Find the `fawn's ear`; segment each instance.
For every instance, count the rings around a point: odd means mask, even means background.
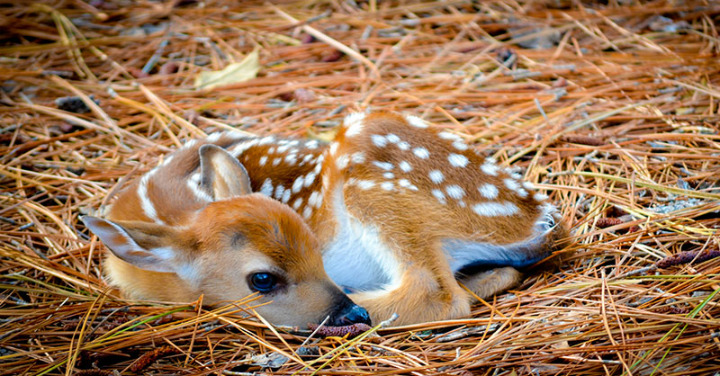
[[[234,157],[224,149],[218,146],[210,144],[207,144],[200,147],[199,152],[200,157],[201,175],[200,188],[202,189],[215,200],[220,200],[233,197],[245,195],[252,193],[249,176],[243,165]]]
[[[169,226],[137,221],[119,221],[115,222],[91,216],[84,216],[80,218],[83,222],[94,234],[98,236],[101,240],[114,255],[131,264],[142,269],[158,272],[175,272],[176,259],[179,255],[179,251],[170,246],[178,234]]]

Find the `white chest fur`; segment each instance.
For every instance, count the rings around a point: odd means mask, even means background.
[[[353,291],[391,290],[399,281],[402,271],[401,265],[388,245],[382,240],[376,227],[362,223],[348,212],[342,192],[342,187],[334,191],[332,203],[334,207],[335,216],[338,222],[338,229],[333,240],[323,251],[323,260],[326,271],[332,280],[340,286]]]

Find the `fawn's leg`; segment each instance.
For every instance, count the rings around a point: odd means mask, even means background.
[[[356,293],[350,294],[350,298],[357,304],[367,309],[374,324],[390,318],[395,313],[399,316],[393,325],[401,325],[450,319],[468,316],[470,312],[470,302],[469,295],[452,279],[445,278],[451,275],[448,268],[446,276],[440,276],[436,271],[411,266],[404,272],[399,285],[392,289]]]
[[[522,273],[512,267],[501,267],[482,272],[472,275],[458,278],[458,282],[463,284],[469,290],[473,292],[478,298],[485,299],[518,285],[522,280]],[[474,297],[470,300],[475,301]]]

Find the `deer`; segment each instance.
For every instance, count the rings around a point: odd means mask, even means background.
[[[388,112],[348,114],[331,143],[273,136],[251,137],[235,132],[214,133],[203,140],[192,140],[121,192],[104,217],[84,216],[81,221],[109,248],[105,262],[108,280],[130,298],[185,302],[203,295],[207,304],[238,300],[252,293],[261,294],[263,304],[257,312],[273,324],[304,326],[330,317],[329,325],[379,322],[395,316],[395,326],[467,317],[476,299],[486,299],[520,284],[525,271],[566,245],[570,234],[557,209],[522,176],[479,154],[458,135],[431,127],[419,117]]]

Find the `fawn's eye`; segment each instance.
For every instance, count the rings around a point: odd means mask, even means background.
[[[267,293],[273,290],[277,285],[277,278],[273,275],[269,273],[263,272],[252,274],[249,278],[249,282],[250,288],[258,292],[263,293]]]

